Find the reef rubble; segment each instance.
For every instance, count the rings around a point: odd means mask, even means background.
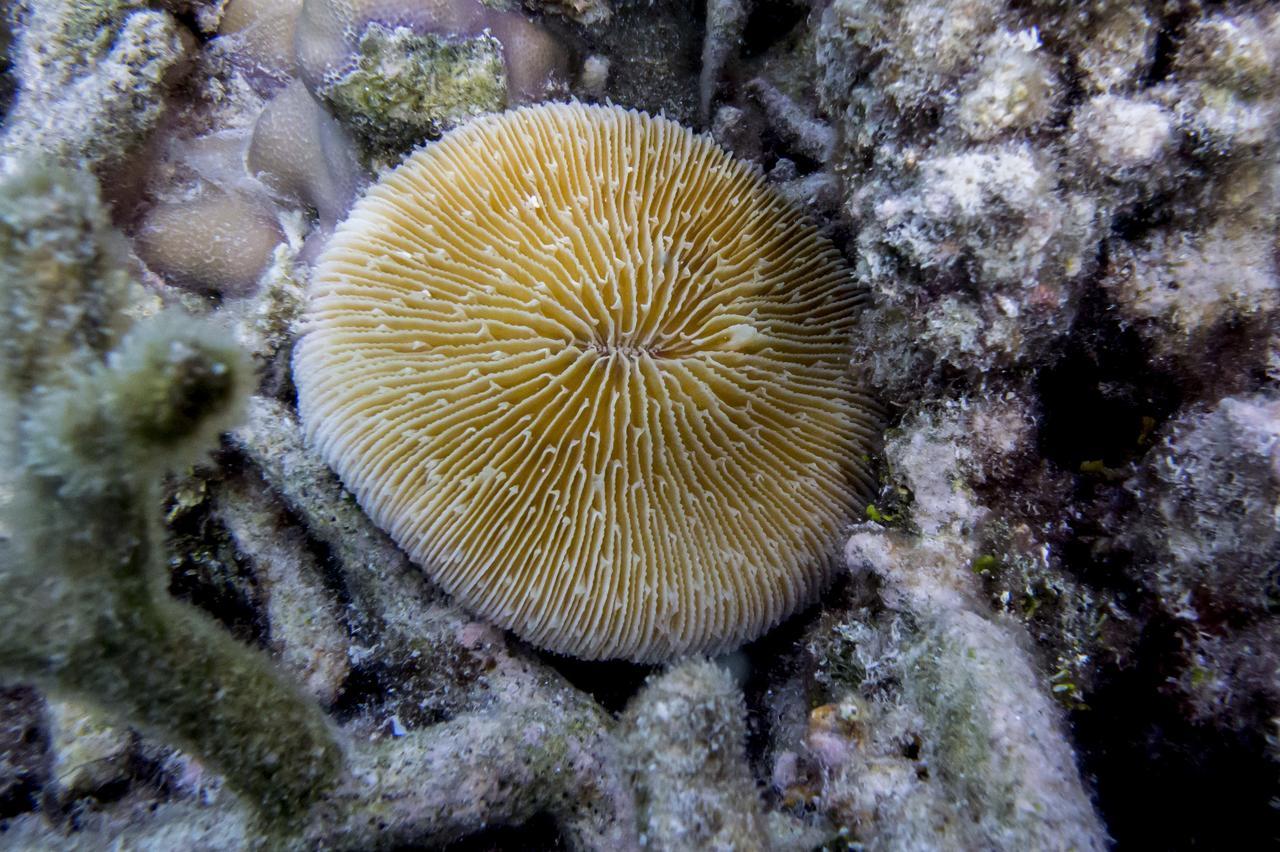
[[[341,2],[337,0],[17,0],[0,25],[0,426],[0,848],[139,848],[1022,849],[1186,848],[1280,842],[1280,194],[1280,9],[1259,0],[761,0]],[[567,660],[520,642],[458,608],[374,525],[302,438],[290,365],[313,263],[357,196],[410,150],[487,111],[563,97],[647,109],[693,126],[757,168],[842,251],[868,300],[854,332],[852,365],[888,412],[875,496],[848,531],[842,571],[821,602],[731,655],[651,666]]]

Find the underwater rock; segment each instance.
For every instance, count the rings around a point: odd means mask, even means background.
[[[987,141],[995,139],[1010,131],[1034,130],[1049,120],[1055,111],[1053,96],[1059,88],[1052,65],[1042,50],[1038,33],[1034,29],[1013,33],[998,33],[983,45],[983,60],[974,73],[974,81],[963,85],[966,89],[958,104],[960,125],[974,141]]]
[[[66,164],[91,168],[101,176],[111,176],[137,153],[166,110],[166,95],[184,71],[192,38],[169,14],[126,0],[87,4],[68,0],[61,2],[38,2],[25,6],[13,51],[18,93],[4,121],[0,150],[8,155],[49,156]]]
[[[402,27],[391,30],[375,23],[367,27],[358,45],[356,67],[324,87],[324,96],[332,113],[366,143],[378,151],[402,153],[482,113],[499,111],[507,101],[507,73],[503,66],[504,45],[486,31],[471,37],[442,37],[432,33],[420,34]]]
[[[865,612],[850,613],[854,623],[838,622],[810,638],[812,648],[839,652],[863,677],[852,682],[836,678],[826,692],[835,704],[815,709],[804,750],[822,770],[813,797],[822,812],[857,842],[884,849],[961,848],[1105,849],[1105,835],[1079,778],[1057,709],[1044,690],[1019,638],[1006,627],[970,611],[896,607],[868,625]],[[885,548],[872,536],[855,536],[850,564],[877,571],[904,554],[897,544]],[[831,636],[844,637],[838,646],[831,645]],[[819,666],[831,665],[836,657],[826,657]]]
[[[51,701],[48,706],[49,724],[51,735],[50,751],[53,756],[52,768],[64,800],[90,796],[104,788],[128,782],[131,777],[130,761],[135,759],[136,742],[127,728],[109,723],[101,714],[72,701]]]
[[[647,847],[662,850],[691,849],[762,850],[770,847],[766,827],[761,818],[761,803],[746,761],[746,708],[740,693],[728,672],[710,661],[685,662],[650,680],[627,708],[621,735],[636,778],[642,832]]]
[[[282,89],[263,109],[256,121],[245,157],[245,169],[284,199],[314,209],[323,230],[332,229],[345,214],[364,179],[349,135],[315,100],[300,81],[295,80]]]
[[[289,526],[289,519],[276,503],[275,496],[260,483],[245,477],[220,484],[217,495],[215,513],[226,525],[240,552],[252,560],[254,577],[263,596],[272,652],[301,683],[306,691],[325,707],[334,704],[352,667],[348,652],[348,637],[337,607],[326,592],[323,568],[317,564],[302,532]]]
[[[471,0],[438,0],[423,4],[306,0],[297,25],[296,54],[301,77],[310,91],[376,154],[393,158],[475,115],[540,100],[568,89],[568,52],[553,35],[521,14]]]
[[[1280,833],[1271,800],[1280,785],[1280,614],[1275,606],[1276,403],[1280,364],[1276,236],[1280,213],[1280,10],[1268,2],[1166,3],[1153,0],[838,0],[816,7],[788,0],[460,2],[20,0],[5,21],[4,139],[0,141],[0,355],[6,464],[0,479],[0,843],[18,848],[373,848],[380,845],[624,849],[699,841],[791,848],[1249,848]],[[544,654],[456,607],[370,520],[303,439],[290,360],[315,259],[367,180],[415,146],[482,112],[563,93],[646,110],[707,129],[840,250],[868,303],[849,334],[855,377],[880,391],[890,421],[884,455],[861,460],[875,481],[851,511],[850,570],[823,599],[733,655],[741,689],[711,663],[682,661],[665,671]],[[727,421],[688,420],[687,429],[753,423],[761,408],[749,397]],[[207,239],[219,220],[244,237],[233,253]],[[146,247],[147,220],[161,223],[171,264]],[[252,384],[244,425],[215,438]],[[203,206],[212,197],[243,204],[231,217]],[[460,215],[447,198],[436,209],[441,223]]]
[[[1191,414],[1169,424],[1156,453],[1128,486],[1148,508],[1135,516],[1130,531],[1143,557],[1141,579],[1168,615],[1184,624],[1187,646],[1184,675],[1176,683],[1189,695],[1196,717],[1220,718],[1233,727],[1266,725],[1268,716],[1280,714],[1280,656],[1268,639],[1280,625],[1280,535],[1274,522],[1280,501],[1280,404],[1273,394],[1226,398],[1209,411]]]
[[[243,296],[252,291],[271,260],[275,249],[285,237],[270,207],[242,197],[209,193],[202,197],[159,205],[149,210],[136,231],[135,245],[140,256],[150,268],[171,283],[203,294],[216,293],[226,297]],[[195,229],[199,231],[199,239],[193,239]]]

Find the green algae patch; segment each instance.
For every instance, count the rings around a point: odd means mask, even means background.
[[[324,86],[321,93],[334,114],[358,135],[371,155],[401,154],[474,116],[503,109],[506,99],[506,80],[501,43],[487,32],[473,37],[455,37],[416,33],[405,28],[389,29],[376,23],[366,29],[357,48],[355,67]]]

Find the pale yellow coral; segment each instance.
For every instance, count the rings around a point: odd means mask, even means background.
[[[371,190],[337,233],[316,270],[307,328],[294,359],[300,406],[309,436],[375,521],[465,605],[542,646],[585,657],[654,660],[684,652],[726,649],[758,634],[815,597],[837,563],[843,526],[866,504],[866,454],[876,435],[876,416],[849,371],[849,336],[862,298],[837,252],[750,168],[673,122],[618,108],[557,104],[483,118],[418,152]]]

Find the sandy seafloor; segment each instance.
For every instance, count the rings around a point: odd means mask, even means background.
[[[0,492],[0,847],[19,849],[1179,849],[1268,848],[1280,840],[1280,13],[1275,3],[1112,0],[524,0],[16,0],[4,4],[0,142],[0,430],[6,454]],[[438,588],[362,511],[309,441],[291,368],[317,260],[358,197],[412,152],[489,113],[549,101],[620,105],[676,120],[747,163],[837,250],[863,300],[845,324],[850,377],[880,401],[883,432],[862,458],[874,482],[830,511],[843,518],[818,599],[735,651],[641,663],[561,657],[498,627]],[[777,506],[747,490],[763,519]]]

